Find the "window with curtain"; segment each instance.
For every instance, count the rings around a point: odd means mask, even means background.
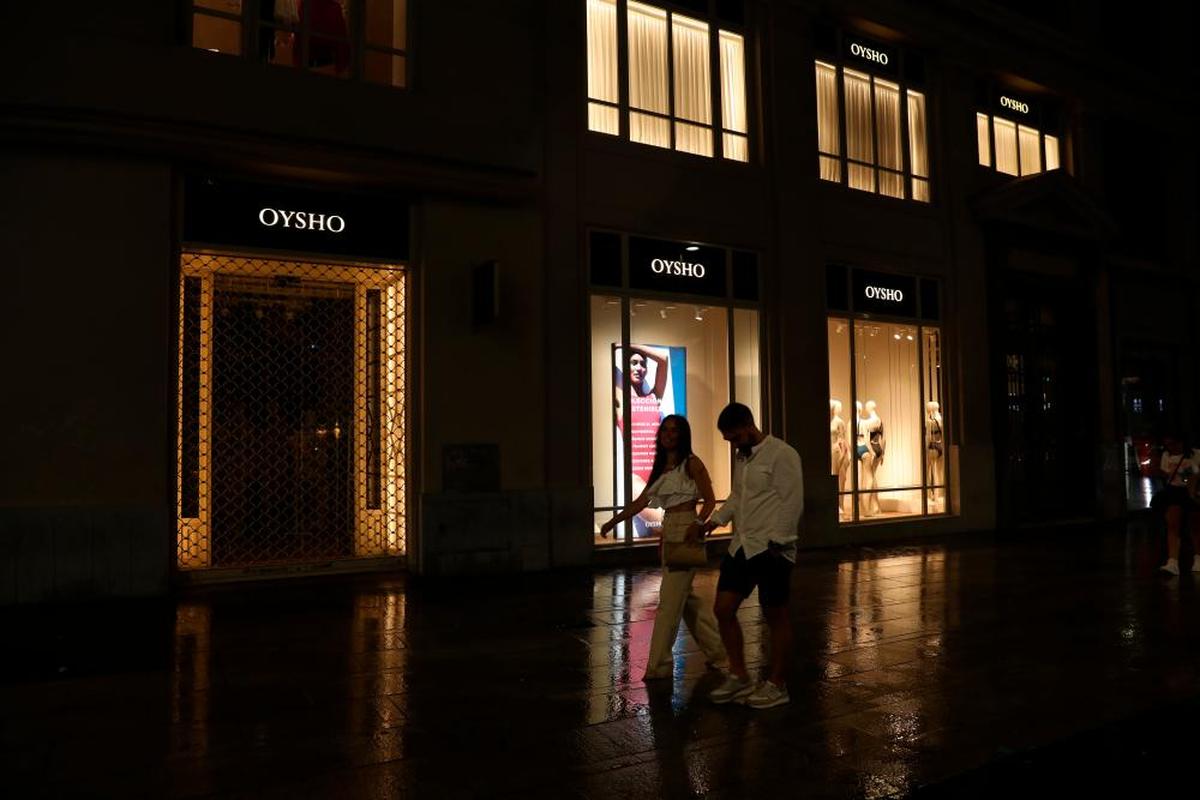
[[[982,112],[977,112],[977,136],[978,158],[980,166],[992,168],[1001,173],[1014,176],[1025,176],[1061,168],[1059,138],[1032,126]]]
[[[923,93],[855,69],[818,61],[815,65],[818,134],[818,166],[821,179],[847,185],[853,189],[922,202],[930,202],[926,102]]]
[[[408,84],[407,26],[408,0],[192,0],[190,40],[193,47],[210,52],[241,56],[262,62],[349,79],[355,79],[401,88]]]
[[[587,0],[588,130],[625,138],[641,144],[684,152],[698,156],[748,162],[749,146],[744,36],[712,22],[634,0]],[[627,77],[623,87],[619,76],[624,65]]]

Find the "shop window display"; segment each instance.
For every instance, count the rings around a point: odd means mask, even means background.
[[[944,414],[941,337],[938,327],[849,316],[834,316],[828,319],[830,471],[837,489],[839,521],[851,522],[946,513],[947,438]]]

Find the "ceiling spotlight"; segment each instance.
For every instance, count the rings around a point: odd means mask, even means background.
[[[900,333],[896,333],[892,335],[895,340],[899,340],[901,339],[901,335]]]
[[[699,247],[695,245],[691,245],[684,248],[689,252],[695,252],[699,250]]]

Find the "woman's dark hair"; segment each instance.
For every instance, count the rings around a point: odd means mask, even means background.
[[[678,443],[676,449],[677,463],[683,463],[693,455],[690,425],[685,417],[671,413],[663,419],[655,436],[655,457],[647,485],[652,485],[663,473],[666,469],[668,451],[662,446],[660,436],[662,427],[670,421],[674,421],[678,430]]]

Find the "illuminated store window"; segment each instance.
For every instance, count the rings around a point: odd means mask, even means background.
[[[634,0],[587,0],[588,124],[589,131],[628,138],[632,142],[709,157],[719,154],[725,160],[749,161],[744,36],[718,23]],[[628,75],[623,87],[620,80],[622,65]]]
[[[242,55],[265,63],[296,68],[340,78],[354,78],[385,85],[401,87],[407,85],[407,0],[193,0],[191,42],[194,47],[212,52]]]
[[[900,82],[899,53],[874,44],[868,45],[859,40],[847,38],[843,41],[845,65],[819,60],[815,64],[818,131],[819,173],[823,180],[847,185],[851,188],[898,198],[926,202],[930,201],[927,117],[925,94]],[[875,74],[883,70],[890,70],[890,75]]]
[[[838,517],[844,523],[947,513],[948,443],[941,329],[937,324],[937,282],[835,267],[829,270],[831,283],[850,281],[837,295],[849,302],[834,302],[828,322],[830,469],[838,494]]]
[[[980,165],[1013,176],[1026,176],[1057,169],[1061,167],[1061,147],[1059,137],[1045,132],[1039,109],[1032,102],[1001,93],[994,100],[996,113],[976,112],[978,160]]]
[[[650,509],[617,529],[615,537],[599,538],[599,526],[644,489],[653,464],[656,430],[667,414],[680,414],[690,421],[693,450],[706,464],[719,503],[729,495],[732,465],[731,451],[714,424],[723,407],[734,400],[747,404],[761,420],[763,391],[756,255],[693,243],[594,232],[589,236],[593,293],[590,298],[591,354],[591,429],[595,540],[598,545],[627,544],[657,538],[662,511]]]

